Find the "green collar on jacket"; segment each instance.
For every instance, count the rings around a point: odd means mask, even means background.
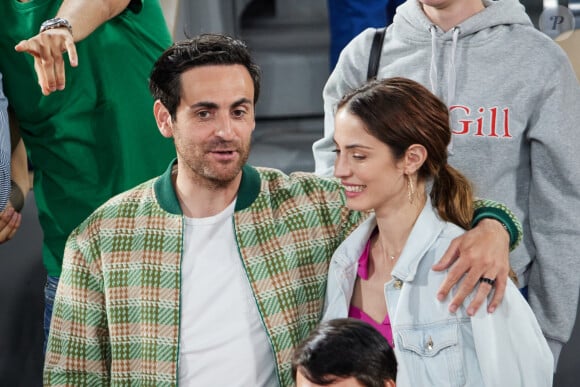
[[[155,193],[160,206],[169,213],[181,215],[182,211],[173,186],[172,177],[173,168],[177,165],[177,160],[173,159],[164,173],[155,181],[154,186]],[[248,207],[254,202],[260,191],[261,179],[257,170],[253,167],[247,164],[242,167],[242,176],[236,202],[236,211],[244,209]]]

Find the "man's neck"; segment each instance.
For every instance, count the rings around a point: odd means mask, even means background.
[[[447,31],[481,11],[485,8],[481,0],[467,0],[463,1],[455,1],[448,4],[437,6],[422,4],[423,10],[430,20],[444,31]]]
[[[178,200],[181,208],[184,215],[191,218],[202,218],[217,215],[230,205],[237,195],[241,179],[242,173],[226,186],[211,186],[206,182],[197,182],[193,180],[184,173],[177,172],[174,176],[173,182]]]

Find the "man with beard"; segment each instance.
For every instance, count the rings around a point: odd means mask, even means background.
[[[246,165],[255,124],[254,109],[260,90],[260,73],[243,42],[220,35],[204,35],[172,45],[156,62],[150,77],[150,88],[155,98],[154,115],[163,136],[173,138],[178,155],[164,174],[109,200],[76,229],[68,239],[49,338],[44,375],[44,385],[118,385],[131,384],[165,386],[292,386],[291,361],[293,350],[320,321],[329,260],[336,247],[366,215],[346,209],[343,189],[337,180],[321,179],[306,173],[284,174],[277,170]]]

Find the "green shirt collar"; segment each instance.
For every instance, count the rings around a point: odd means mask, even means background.
[[[154,186],[155,194],[160,206],[166,211],[173,214],[177,214],[181,215],[182,211],[178,201],[172,181],[172,172],[177,163],[177,159],[173,159],[164,173],[155,181]],[[257,169],[247,164],[242,167],[242,178],[238,192],[235,211],[238,211],[247,208],[254,202],[260,191],[261,179]]]

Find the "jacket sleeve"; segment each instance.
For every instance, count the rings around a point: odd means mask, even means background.
[[[523,237],[523,230],[522,225],[513,212],[508,207],[501,203],[487,199],[478,199],[474,201],[474,212],[472,222],[472,227],[474,227],[483,219],[494,219],[500,222],[504,226],[510,237],[510,251],[513,251],[520,243]]]
[[[552,386],[554,367],[552,354],[531,309],[516,287],[508,280],[508,286],[502,303],[493,314],[489,314],[483,306],[471,319],[473,338],[477,355],[485,386],[512,386],[543,387]]]
[[[0,72],[0,211],[3,211],[7,203],[11,187],[10,180],[10,169],[11,151],[10,134],[7,109],[8,103],[3,93],[2,82],[2,75]]]
[[[84,223],[77,230],[73,231],[66,244],[62,272],[56,294],[45,361],[44,376],[44,386],[102,386],[109,385],[109,372],[110,354],[102,279],[100,273],[99,250],[95,242],[96,237],[89,237],[91,226]]]
[[[578,131],[580,123],[580,87],[566,55],[557,47],[558,51],[553,55],[553,68],[545,69],[549,75],[545,78],[543,92],[538,96],[528,128],[531,169],[528,214],[532,241],[535,248],[535,259],[531,265],[528,282],[530,304],[557,359],[561,347],[569,340],[576,316],[580,283],[580,258],[578,254],[578,242],[580,238],[580,158],[578,154],[580,147],[580,136]]]
[[[333,138],[334,134],[334,117],[336,106],[344,94],[360,86],[366,82],[366,73],[370,52],[371,44],[374,34],[375,28],[368,28],[352,40],[343,50],[340,55],[336,66],[326,83],[323,91],[324,107],[324,137],[313,144],[313,151],[315,162],[315,173],[320,176],[329,177],[333,177],[334,162],[335,156],[333,152],[334,148]]]

